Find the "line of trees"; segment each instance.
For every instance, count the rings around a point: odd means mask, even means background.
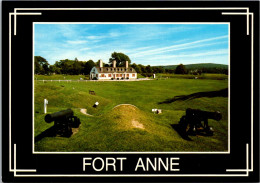
[[[190,74],[199,75],[202,73],[222,73],[227,74],[227,69],[217,68],[213,68],[191,69],[186,69],[183,64],[178,65],[175,69],[166,69],[161,66],[151,66],[149,65],[145,66],[141,64],[134,64],[136,63],[131,64],[131,60],[126,54],[122,53],[113,52],[110,59],[108,63],[103,63],[103,67],[112,67],[112,61],[116,59],[116,67],[125,66],[125,61],[128,61],[129,65],[134,68],[136,72],[146,77],[151,77],[155,73],[161,73]],[[78,74],[88,75],[94,66],[99,66],[100,60],[96,62],[92,60],[84,61],[79,61],[76,57],[73,61],[68,59],[57,61],[51,66],[46,59],[40,56],[35,56],[34,61],[35,59],[35,74],[47,75],[54,74],[80,75]]]
[[[34,60],[35,62],[35,74],[47,75],[52,74],[60,74],[77,75],[82,74],[86,75],[90,73],[90,71],[93,67],[97,65],[93,60],[85,61],[80,61],[76,58],[73,60],[66,59],[64,60],[56,61],[55,64],[51,65],[50,65],[46,59],[40,56],[35,56]]]
[[[84,61],[80,61],[76,58],[73,60],[66,59],[64,60],[56,61],[54,65],[50,65],[46,59],[40,56],[35,56],[35,74],[45,75],[56,74],[78,75],[80,74],[87,75],[90,73],[91,69],[95,66],[99,66],[100,59],[96,63],[92,60]],[[146,66],[139,64],[138,65],[134,63],[132,64],[129,63],[129,66],[133,67],[136,71],[136,72],[141,74],[146,77],[150,77],[154,73],[165,73],[165,69],[162,67],[151,67],[150,65]],[[117,66],[125,66],[125,61],[119,61],[117,62]],[[106,67],[110,67],[113,65],[111,64],[103,63],[105,68]],[[132,61],[128,60],[126,60],[130,62]]]

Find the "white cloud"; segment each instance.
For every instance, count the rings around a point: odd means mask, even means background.
[[[102,36],[92,35],[93,36],[88,36],[85,38],[92,40],[98,39],[102,39],[106,38],[106,36]]]
[[[84,51],[92,49],[90,48],[87,47],[79,49],[80,51]]]
[[[69,44],[82,44],[87,43],[87,41],[81,40],[67,40],[66,42]]]
[[[135,57],[146,55],[150,55],[162,53],[172,51],[187,49],[199,47],[212,45],[217,43],[199,44],[201,43],[208,42],[221,39],[227,38],[229,36],[225,35],[227,36],[222,36],[210,38],[196,41],[180,44],[169,46],[158,48],[150,50],[139,52],[135,54],[131,55]]]

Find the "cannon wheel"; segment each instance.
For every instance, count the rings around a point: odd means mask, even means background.
[[[181,131],[184,135],[188,136],[188,135],[190,128],[190,124],[187,122],[186,117],[187,116],[182,116],[182,118],[181,118],[179,123]]]
[[[209,128],[205,129],[206,135],[211,136],[213,136],[214,131],[212,127],[208,126],[208,127]]]
[[[72,128],[69,126],[68,126],[66,131],[64,135],[66,137],[70,137],[72,134]]]

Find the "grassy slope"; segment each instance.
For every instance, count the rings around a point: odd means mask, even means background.
[[[228,104],[228,99],[223,97],[207,98],[200,98],[184,101],[179,101],[169,104],[159,104],[157,103],[178,95],[184,95],[204,91],[212,91],[227,88],[227,80],[197,80],[173,78],[174,79],[131,82],[74,82],[69,83],[49,82],[45,83],[41,82],[35,82],[35,111],[39,112],[35,114],[35,136],[36,136],[54,124],[44,123],[43,104],[43,100],[45,97],[49,100],[48,113],[59,111],[68,108],[72,108],[76,116],[80,118],[82,123],[78,133],[69,138],[57,137],[46,137],[35,144],[35,151],[225,151],[227,150],[228,120],[227,112]],[[211,111],[219,111],[223,114],[223,118],[219,123],[209,119],[209,124],[215,129],[215,133],[213,137],[207,137],[199,136],[191,137],[194,141],[189,141],[183,140],[175,130],[170,126],[177,123],[188,107]],[[112,110],[114,106],[123,103],[132,104],[138,107],[138,110],[134,110],[130,107],[126,108],[119,107]],[[143,124],[144,129],[134,128],[130,128],[132,120],[136,120]],[[93,114],[94,117],[87,116],[79,112],[79,108],[87,108],[89,114]],[[163,109],[163,114],[155,115],[151,111],[154,107]],[[97,100],[100,104],[96,110],[92,106]],[[88,90],[94,90],[97,95],[95,96],[88,94]]]

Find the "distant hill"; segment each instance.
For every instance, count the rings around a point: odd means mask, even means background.
[[[184,65],[186,69],[190,70],[199,69],[214,69],[212,68],[219,69],[228,69],[228,65],[221,64],[207,63],[199,63],[197,64],[190,64]],[[169,65],[165,66],[153,66],[156,67],[162,67],[166,69],[177,69],[175,68],[179,65]]]

